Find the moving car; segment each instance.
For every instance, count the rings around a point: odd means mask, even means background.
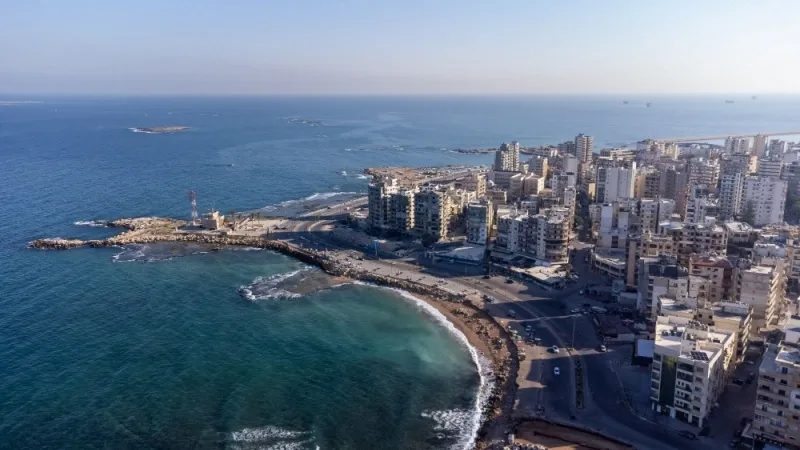
[[[554,345],[551,347],[551,351],[554,353],[559,353],[559,349],[558,346]]]
[[[559,367],[555,367],[554,370],[554,375],[558,376],[559,374],[560,376],[560,369]]]
[[[606,352],[607,350],[607,349],[605,345],[600,345],[599,347],[599,351],[602,352]]]
[[[513,279],[509,278],[508,277],[505,281],[505,283],[509,284],[513,284],[514,283]]]

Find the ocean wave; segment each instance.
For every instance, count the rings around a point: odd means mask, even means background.
[[[343,170],[339,173],[343,176],[348,176],[348,175],[347,171]]]
[[[451,448],[455,450],[468,450],[473,448],[479,430],[484,418],[484,408],[495,385],[495,381],[490,360],[479,352],[469,342],[465,335],[443,314],[430,304],[408,292],[400,289],[376,285],[353,280],[352,284],[366,285],[394,291],[429,315],[437,322],[444,327],[466,347],[478,371],[480,381],[473,408],[469,410],[423,411],[423,417],[428,417],[437,422],[433,429],[439,432],[441,439],[455,439],[455,443]]]
[[[121,263],[126,262],[147,262],[147,263],[168,261],[176,258],[211,253],[209,246],[193,244],[159,243],[152,244],[131,244],[120,247],[123,250],[112,256],[112,261]]]
[[[368,180],[372,178],[373,177],[363,174],[361,174],[356,177],[356,178],[364,180]]]
[[[100,220],[89,220],[85,221],[77,221],[72,224],[76,226],[101,227],[107,227],[108,225],[106,221]]]
[[[238,290],[239,295],[243,298],[252,301],[271,299],[282,299],[299,298],[301,295],[279,288],[278,285],[282,282],[302,272],[310,269],[310,267],[306,267],[286,273],[278,274],[267,277],[258,277],[251,283],[245,286],[241,286]]]
[[[241,430],[232,432],[228,439],[229,443],[228,447],[234,449],[247,449],[284,450],[319,449],[319,447],[314,445],[314,438],[312,432],[308,431],[295,431],[273,426],[266,426],[255,428],[245,428]]]

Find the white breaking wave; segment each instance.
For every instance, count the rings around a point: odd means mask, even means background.
[[[98,220],[90,220],[86,221],[77,221],[72,224],[78,226],[100,227],[106,227],[108,226],[106,221]]]
[[[342,170],[341,173],[342,176],[346,176],[348,175],[346,171],[344,170]]]
[[[159,132],[145,130],[138,128],[133,127],[128,129],[136,133],[155,134],[162,134]]]
[[[372,177],[364,174],[361,174],[356,177],[356,178],[364,180],[368,180]]]
[[[396,292],[428,314],[450,332],[467,348],[478,371],[480,382],[472,410],[456,410],[423,412],[423,417],[428,417],[436,422],[434,431],[448,431],[453,435],[449,436],[442,433],[442,438],[456,438],[456,443],[452,446],[452,450],[468,450],[473,449],[483,417],[483,407],[487,402],[495,383],[491,362],[471,345],[465,335],[437,309],[421,299],[404,290],[375,285],[358,281],[352,283],[382,288]]]
[[[266,450],[294,450],[309,449],[313,447],[319,450],[319,446],[314,446],[314,437],[310,431],[297,431],[289,430],[273,426],[267,426],[256,428],[247,428],[237,431],[231,433],[229,439],[230,443],[229,448],[238,449],[247,449],[254,448]]]
[[[310,267],[306,267],[287,273],[273,275],[268,277],[258,277],[250,284],[246,286],[242,286],[238,289],[239,295],[248,300],[253,301],[271,299],[281,299],[298,298],[302,295],[278,288],[277,285],[283,281],[302,272],[310,269]]]

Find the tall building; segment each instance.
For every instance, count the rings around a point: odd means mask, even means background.
[[[414,229],[417,234],[427,240],[437,241],[447,237],[451,210],[449,202],[450,198],[446,191],[435,188],[427,188],[417,193],[414,198]]]
[[[693,159],[687,164],[688,180],[691,183],[706,185],[712,192],[716,187],[718,182],[720,171],[720,167],[716,160]]]
[[[512,141],[511,145],[503,143],[495,154],[495,162],[494,169],[497,171],[517,171],[519,168],[519,155],[520,146],[518,142]]]
[[[753,152],[758,158],[762,158],[765,156],[767,148],[767,141],[768,137],[760,134],[758,134],[754,137],[753,144]]]
[[[410,188],[402,188],[390,194],[389,203],[389,207],[388,228],[402,234],[408,234],[413,231],[415,224],[414,216],[415,208],[415,197],[416,189]]]
[[[783,172],[783,162],[781,158],[777,157],[775,158],[762,158],[758,160],[758,164],[757,168],[756,175],[761,177],[782,178]]]
[[[679,265],[677,259],[670,256],[662,255],[657,257],[644,257],[638,259],[638,292],[637,307],[642,314],[655,318],[658,314],[658,298],[662,295],[668,295],[683,296],[687,295],[689,288],[689,274],[687,269]]]
[[[756,332],[777,320],[783,304],[786,283],[784,266],[782,262],[776,266],[759,266],[748,264],[734,270],[734,300],[753,306],[753,327]]]
[[[593,137],[591,136],[587,136],[583,134],[580,134],[575,137],[575,145],[576,151],[575,155],[579,158],[581,162],[585,163],[591,161],[594,148]]]
[[[719,219],[724,221],[733,219],[741,213],[744,182],[745,175],[741,172],[721,175],[719,187]]]
[[[549,170],[548,159],[547,157],[539,156],[533,156],[528,162],[529,166],[529,170],[536,175],[545,179],[547,178]]]
[[[570,238],[571,215],[569,209],[556,207],[543,210],[538,214],[534,215],[515,213],[499,215],[497,219],[497,235],[495,243],[495,249],[512,253],[516,253],[536,259],[553,262],[566,260]]]
[[[634,196],[641,199],[648,198],[654,199],[659,197],[661,184],[661,172],[655,168],[651,167],[647,168],[641,168],[637,170],[634,191]]]
[[[558,153],[563,156],[564,155],[569,155],[576,156],[576,141],[567,141],[558,144],[557,149],[558,147]]]
[[[800,400],[797,388],[800,384],[800,323],[800,316],[792,315],[783,328],[784,340],[779,344],[768,344],[758,370],[758,386],[752,428],[752,433],[758,440],[781,444],[788,448],[796,449],[800,440]]]
[[[734,154],[750,154],[750,142],[748,138],[736,138],[728,137],[725,141],[725,148],[727,153]]]
[[[493,207],[488,199],[484,198],[471,203],[467,206],[466,223],[466,236],[467,242],[482,245],[486,245],[489,238],[493,220]]]
[[[725,257],[717,254],[692,254],[689,259],[689,270],[691,275],[705,278],[710,281],[709,289],[707,295],[708,300],[711,304],[734,298],[734,267],[730,261]]]
[[[464,189],[475,192],[477,197],[481,197],[485,195],[486,189],[486,175],[483,173],[477,172],[472,174],[463,181],[462,186]]]
[[[391,227],[390,220],[390,197],[400,189],[396,179],[390,179],[378,179],[369,184],[368,189],[368,216],[367,220],[370,227],[375,230],[387,229]]]
[[[598,202],[605,203],[616,201],[622,198],[630,198],[634,197],[634,192],[636,172],[636,163],[632,161],[630,168],[616,167],[607,167],[599,168],[597,172],[596,191],[596,197]]]
[[[777,156],[782,154],[786,152],[787,147],[786,142],[778,139],[774,139],[770,141],[768,148],[769,156]]]
[[[783,180],[768,177],[748,176],[744,181],[742,215],[744,221],[753,221],[750,224],[757,227],[770,224],[781,224],[784,220],[784,209],[787,192],[787,182]]]
[[[651,405],[653,409],[674,419],[702,428],[706,423],[708,416],[724,389],[729,376],[735,366],[734,361],[736,341],[734,333],[713,329],[696,321],[679,317],[658,317],[656,325],[654,352],[651,376]]]

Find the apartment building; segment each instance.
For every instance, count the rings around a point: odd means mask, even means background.
[[[477,198],[479,198],[484,196],[486,192],[486,175],[483,173],[473,173],[467,178],[462,182],[463,189],[475,192]]]
[[[719,207],[718,220],[732,220],[741,213],[745,173],[741,172],[722,174],[720,178],[719,191]]]
[[[569,209],[558,207],[541,210],[539,214],[531,215],[523,213],[509,213],[497,216],[497,236],[495,242],[495,249],[502,251],[516,253],[539,260],[554,262],[567,260],[570,233],[571,215]]]
[[[630,198],[634,197],[634,185],[636,174],[636,162],[630,162],[630,168],[618,167],[602,167],[597,169],[596,192],[596,197],[598,202],[603,203],[613,202],[622,198]]]
[[[709,303],[713,304],[733,298],[734,290],[734,266],[726,257],[714,254],[692,254],[689,259],[689,273],[694,276],[702,277],[710,281],[707,295]]]
[[[539,156],[533,156],[528,162],[529,167],[529,171],[534,174],[543,179],[546,179],[549,173],[549,161],[547,157]]]
[[[736,344],[735,351],[735,361],[737,364],[743,361],[749,341],[751,329],[753,308],[747,304],[728,301],[723,301],[716,304],[698,308],[696,311],[694,319],[717,330],[732,333],[735,337]]]
[[[756,175],[760,177],[767,177],[779,179],[783,177],[783,170],[784,164],[782,158],[783,154],[774,158],[762,158],[758,160]]]
[[[663,295],[673,295],[680,297],[688,294],[689,288],[689,274],[687,269],[678,265],[677,259],[671,256],[662,255],[657,257],[640,257],[637,263],[638,278],[637,309],[644,314],[654,318],[658,316],[658,298]]]
[[[734,367],[735,347],[735,338],[732,333],[713,329],[696,321],[680,317],[662,317],[657,317],[653,362],[651,370],[651,405],[654,410],[677,420],[702,428],[706,422],[709,414],[723,391],[729,375]]]
[[[690,161],[687,165],[688,179],[689,183],[702,184],[711,187],[712,189],[717,186],[720,172],[720,167],[716,160],[709,160],[698,158]]]
[[[422,190],[414,196],[414,229],[417,235],[429,240],[436,241],[447,238],[451,212],[450,197],[445,189],[434,187],[430,187]]]
[[[647,198],[654,199],[659,197],[661,188],[661,172],[655,168],[651,167],[638,170],[636,176],[634,190],[634,195],[636,198],[643,199]]]
[[[786,284],[784,265],[780,262],[774,266],[765,266],[753,265],[746,261],[741,261],[741,266],[734,269],[734,300],[753,306],[753,328],[756,333],[769,324],[777,323],[783,304]]]
[[[749,176],[745,178],[743,194],[743,216],[752,215],[749,219],[753,221],[752,225],[757,227],[769,224],[779,224],[784,222],[784,208],[787,192],[787,181],[768,177]]]
[[[486,245],[490,236],[494,215],[494,211],[491,202],[485,198],[481,199],[471,203],[467,206],[466,221],[466,238],[469,243],[481,245]]]
[[[409,234],[414,230],[415,224],[415,202],[416,188],[402,188],[397,191],[390,194],[389,199],[389,214],[386,228],[401,234]]]
[[[689,256],[693,254],[708,254],[712,253],[720,255],[725,255],[727,251],[727,236],[723,227],[714,224],[706,225],[707,224],[685,223],[670,221],[660,222],[657,233],[664,236],[668,236],[672,238],[676,247],[676,253],[682,264],[688,264]]]
[[[370,228],[377,230],[387,229],[391,227],[390,220],[390,197],[400,189],[400,187],[396,179],[391,178],[389,179],[378,179],[369,184],[368,189],[368,216],[367,221]]]
[[[725,141],[725,148],[727,153],[734,154],[750,154],[750,142],[749,138],[736,138],[728,137]]]
[[[769,344],[763,357],[759,370],[758,386],[752,428],[752,433],[757,439],[795,449],[800,448],[800,316],[791,316],[784,328],[784,340],[779,344]]]
[[[593,137],[582,134],[580,134],[575,137],[575,155],[579,158],[581,162],[585,163],[591,161],[594,148]]]
[[[754,228],[747,223],[734,221],[728,221],[723,224],[727,238],[728,244],[733,245],[744,245],[750,242],[753,238]]]
[[[518,142],[512,141],[510,145],[509,144],[503,143],[495,154],[495,159],[494,170],[499,171],[506,171],[510,172],[519,170],[519,162],[520,146]]]

